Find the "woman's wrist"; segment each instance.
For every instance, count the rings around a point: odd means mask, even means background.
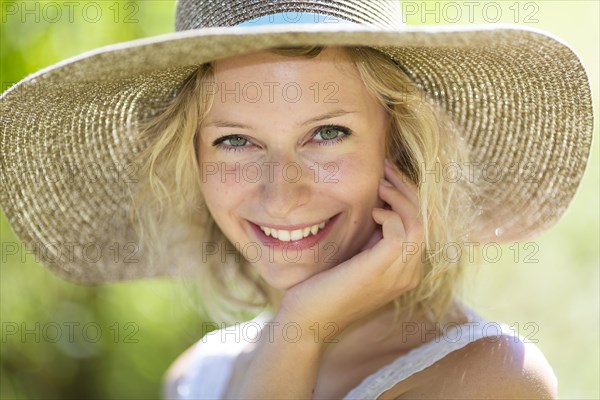
[[[239,393],[235,398],[244,399],[271,398],[311,398],[315,387],[321,358],[324,350],[323,342],[314,337],[305,324],[299,322],[286,313],[278,312],[272,321],[265,323],[261,333],[259,344],[253,355],[251,364],[247,370],[241,383]]]
[[[340,334],[343,328],[339,321],[329,320],[319,320],[304,318],[282,306],[271,323],[273,331],[273,335],[278,335],[289,342],[299,342],[308,345],[314,344],[319,347],[325,347],[330,344],[337,342],[336,336]]]

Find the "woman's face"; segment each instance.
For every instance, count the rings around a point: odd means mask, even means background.
[[[204,89],[215,93],[213,106],[201,125],[198,145],[204,197],[209,211],[224,234],[255,267],[267,282],[276,289],[285,290],[326,269],[333,267],[357,254],[378,227],[371,217],[372,208],[384,205],[377,193],[380,179],[383,175],[386,133],[389,125],[389,119],[384,109],[368,92],[358,75],[357,69],[340,49],[327,48],[317,58],[287,57],[264,52],[230,58],[215,63],[215,84]],[[233,255],[220,248],[223,260]]]

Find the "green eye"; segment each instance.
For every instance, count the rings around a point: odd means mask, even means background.
[[[248,140],[240,136],[232,136],[226,140],[224,141],[229,141],[229,144],[232,146],[236,147],[243,146],[247,144]]]
[[[246,150],[250,148],[252,143],[247,139],[242,136],[238,135],[231,135],[227,136],[224,136],[218,139],[213,142],[213,146],[223,150],[230,151],[242,151]]]
[[[338,129],[332,128],[326,128],[320,131],[322,136],[321,137],[325,140],[329,140],[334,139],[338,136],[339,136],[340,131]]]
[[[314,137],[317,142],[322,142],[319,144],[333,144],[344,139],[351,134],[350,130],[347,128],[339,126],[322,126],[315,131]]]

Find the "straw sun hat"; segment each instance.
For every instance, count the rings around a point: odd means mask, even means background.
[[[586,71],[573,51],[558,40],[540,32],[512,27],[424,28],[403,25],[399,2],[382,0],[280,0],[260,1],[235,0],[182,0],[177,7],[175,33],[103,47],[49,67],[26,78],[3,93],[0,102],[0,203],[15,233],[40,260],[61,276],[75,282],[90,283],[163,275],[170,271],[147,270],[135,230],[127,223],[133,158],[143,146],[132,139],[137,123],[151,116],[172,97],[180,85],[200,63],[274,47],[311,45],[376,47],[394,60],[423,92],[449,114],[472,150],[471,163],[494,167],[489,177],[510,172],[512,179],[498,179],[481,208],[481,229],[472,233],[471,239],[505,241],[529,238],[556,223],[571,201],[584,173],[591,147],[593,120],[591,95]],[[137,249],[136,262],[128,262],[127,254]]]

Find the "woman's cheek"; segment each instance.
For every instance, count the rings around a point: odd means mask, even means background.
[[[205,165],[203,173],[203,182],[205,182],[214,190],[218,190],[222,192],[228,192],[236,188],[236,185],[244,184],[243,175],[243,168],[241,163],[237,162],[210,162]]]
[[[202,190],[205,200],[209,202],[209,206],[218,206],[221,208],[226,208],[228,204],[234,203],[242,194],[246,188],[247,184],[241,175],[241,168],[239,163],[210,163],[210,165],[206,165],[202,175]]]
[[[378,199],[378,187],[380,178],[383,176],[383,159],[380,164],[373,161],[364,159],[358,154],[353,153],[324,164],[320,166],[319,182],[329,185],[330,189],[344,195],[348,200],[353,199],[353,202],[359,201],[366,206],[374,206]]]

